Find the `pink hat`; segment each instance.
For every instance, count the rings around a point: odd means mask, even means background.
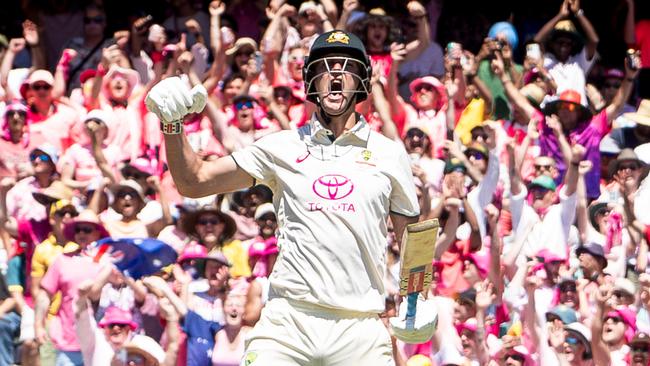
[[[548,263],[552,262],[565,261],[565,258],[563,258],[552,252],[549,249],[546,248],[539,250],[536,256],[543,260],[543,263]]]
[[[74,238],[76,225],[81,223],[93,225],[100,232],[99,238],[105,238],[111,236],[100,221],[98,217],[92,210],[87,209],[82,212],[70,222],[66,223],[64,227],[64,235],[66,239],[70,241],[74,241]]]
[[[109,306],[106,310],[103,316],[98,325],[103,328],[109,326],[113,324],[121,324],[128,325],[132,330],[136,330],[138,326],[133,320],[131,312],[126,310],[121,309],[115,306]]]
[[[477,319],[475,318],[469,318],[464,322],[456,325],[456,329],[459,335],[464,330],[466,329],[474,332],[477,330],[478,326]]]
[[[604,74],[604,78],[611,78],[624,79],[625,77],[625,75],[623,71],[619,69],[613,68],[609,69],[607,69]]]
[[[104,94],[107,99],[109,99],[108,86],[110,81],[116,77],[121,76],[126,80],[128,85],[128,89],[127,96],[131,95],[134,89],[140,82],[140,78],[138,72],[134,70],[120,67],[114,64],[109,70],[103,79],[103,83],[102,88]]]
[[[40,70],[36,70],[28,77],[27,82],[27,84],[32,85],[37,82],[41,81],[46,83],[49,85],[53,85],[54,83],[54,78],[52,74],[48,71],[47,70],[39,69]]]
[[[148,175],[155,175],[155,169],[152,164],[151,160],[143,157],[139,157],[131,161],[127,164],[121,169],[122,175],[126,175],[123,173],[129,169],[134,169],[139,171]]]
[[[621,306],[607,313],[604,318],[605,319],[612,317],[620,318],[626,326],[626,329],[624,335],[627,343],[629,343],[633,338],[637,328],[636,323],[636,313],[627,306]]]
[[[202,245],[197,244],[191,245],[185,247],[185,248],[178,259],[178,263],[181,263],[187,260],[196,259],[201,259],[206,258],[208,253],[206,247]]]
[[[437,92],[438,96],[438,104],[436,107],[437,109],[441,108],[447,104],[447,95],[446,90],[443,84],[436,78],[432,76],[425,76],[416,79],[412,81],[409,85],[409,89],[411,93],[411,99],[413,102],[415,94],[415,90],[419,85],[423,84],[427,84],[433,86]]]
[[[277,244],[277,239],[275,237],[262,241],[255,242],[250,245],[248,253],[250,257],[266,257],[273,254],[277,254],[279,251]]]

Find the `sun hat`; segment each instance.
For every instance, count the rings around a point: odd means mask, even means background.
[[[59,159],[59,156],[60,150],[56,147],[48,143],[44,143],[35,148],[31,150],[30,155],[36,152],[40,152],[45,154],[49,156],[53,164],[56,165]]]
[[[576,311],[569,307],[565,305],[559,305],[549,310],[551,311],[546,312],[545,316],[547,321],[552,321],[555,317],[562,321],[563,324],[568,324],[573,323],[578,321]]]
[[[612,177],[618,170],[620,165],[625,162],[636,162],[639,166],[641,168],[646,166],[645,162],[639,159],[637,155],[633,149],[629,148],[626,148],[621,150],[616,159],[611,161],[608,166],[608,174]]]
[[[411,95],[410,99],[413,101],[415,100],[416,88],[423,84],[431,85],[435,90],[438,96],[437,104],[434,108],[438,109],[447,104],[447,93],[445,87],[440,80],[433,76],[424,76],[415,79],[409,84],[409,88]]]
[[[108,99],[110,99],[110,95],[108,89],[109,83],[116,77],[121,76],[126,79],[128,86],[127,96],[130,96],[135,88],[140,82],[140,77],[138,72],[132,69],[124,68],[116,65],[112,65],[102,80],[102,89],[104,96]]]
[[[608,211],[609,207],[607,202],[594,202],[593,204],[589,206],[588,210],[589,218],[591,224],[595,229],[599,230],[599,225],[597,221],[596,220],[596,216],[603,213],[603,211]]]
[[[485,252],[486,253],[474,252],[469,254],[466,258],[473,263],[476,267],[478,271],[481,278],[486,278],[489,272],[490,258],[489,253]]]
[[[43,69],[37,69],[39,70],[35,70],[32,74],[30,74],[27,80],[27,84],[31,86],[32,85],[38,82],[44,82],[50,86],[54,85],[54,78],[52,74],[48,71]]]
[[[573,41],[573,47],[571,53],[573,55],[577,54],[582,49],[584,44],[584,40],[582,36],[578,32],[575,26],[572,21],[568,20],[562,20],[556,23],[549,35],[549,41],[547,42],[546,49],[551,49],[549,42],[550,43],[560,37],[567,37]]]
[[[48,205],[57,201],[65,200],[69,202],[73,199],[73,191],[63,183],[58,180],[52,182],[49,186],[36,192],[33,192],[32,195],[36,201],[44,205]]]
[[[444,170],[444,174],[448,174],[454,172],[461,172],[465,174],[467,172],[467,168],[464,165],[459,159],[455,158],[451,158],[446,161],[445,164]]]
[[[489,158],[489,152],[485,144],[475,141],[468,146],[464,152],[465,156],[469,156],[469,154],[473,152],[477,152],[481,154],[486,160]]]
[[[547,248],[543,248],[536,253],[536,257],[542,260],[543,263],[561,262],[565,261],[565,258],[559,256]]]
[[[132,313],[130,311],[122,309],[116,306],[109,306],[105,311],[103,316],[101,320],[99,321],[98,326],[102,328],[106,327],[113,324],[119,324],[128,325],[132,330],[136,330],[138,326],[136,322],[133,321]]]
[[[216,215],[225,226],[223,232],[223,240],[228,240],[236,233],[237,229],[236,221],[228,214],[215,207],[214,205],[206,205],[194,211],[188,212],[182,223],[182,230],[187,234],[191,236],[198,236],[196,229],[196,225],[199,217],[204,214],[209,213]]]
[[[614,288],[614,290],[617,290],[622,291],[626,293],[631,296],[635,296],[636,292],[636,287],[634,283],[630,280],[626,278],[622,277],[620,277],[615,279]]]
[[[98,230],[100,234],[99,239],[111,236],[110,235],[99,219],[97,215],[91,209],[86,209],[81,212],[78,216],[74,218],[72,222],[66,223],[64,227],[64,235],[67,240],[74,241],[75,229],[77,224],[89,224],[95,226],[96,230]]]
[[[128,176],[133,175],[136,173],[142,173],[148,176],[155,175],[155,168],[152,164],[151,160],[143,157],[139,157],[130,161],[126,164],[120,170],[123,176]]]
[[[129,342],[124,345],[124,349],[129,353],[133,353],[141,355],[147,360],[147,364],[151,363],[156,366],[158,366],[165,362],[166,353],[159,343],[149,336],[137,334]]]
[[[124,190],[128,190],[136,192],[136,197],[133,198],[139,198],[144,205],[145,199],[144,192],[142,187],[137,181],[130,179],[120,181],[119,183],[111,185],[111,191],[115,194],[119,193],[119,192]]]
[[[249,37],[241,37],[236,40],[233,46],[226,50],[225,53],[228,56],[232,56],[236,54],[239,50],[245,47],[249,47],[253,49],[253,52],[256,52],[258,50],[258,46],[256,41]]]
[[[637,329],[636,318],[636,312],[626,306],[620,306],[608,312],[603,318],[605,321],[607,318],[616,317],[620,318],[626,326],[625,332],[624,334],[625,338],[628,343],[632,340]]]
[[[575,253],[576,257],[579,257],[581,254],[586,253],[591,255],[595,257],[600,263],[603,268],[607,267],[607,262],[602,245],[595,243],[589,243],[580,246],[576,248]]]
[[[644,143],[646,144],[637,145],[639,146],[635,147],[634,151],[637,155],[641,161],[643,161],[646,165],[650,165],[650,143]]]
[[[648,333],[642,332],[637,332],[629,343],[630,347],[633,344],[643,344],[650,345],[650,336]]]
[[[560,93],[560,96],[550,101],[544,106],[543,111],[545,115],[549,116],[553,114],[557,114],[561,105],[568,105],[573,106],[570,108],[575,108],[578,114],[578,121],[581,122],[591,120],[592,114],[590,110],[582,104],[582,96],[578,91],[569,89]]]
[[[108,128],[109,132],[114,125],[114,121],[111,115],[105,111],[101,109],[93,109],[87,113],[84,119],[84,123],[91,121],[97,121],[102,123]]]
[[[207,257],[208,253],[207,249],[205,246],[198,244],[189,245],[184,248],[182,252],[177,261],[180,265],[181,264],[186,261],[196,259],[203,259]]]
[[[550,177],[546,175],[540,175],[535,178],[530,182],[529,187],[537,186],[551,191],[555,192],[557,188],[557,186],[554,180]]]
[[[646,126],[650,126],[650,99],[643,99],[640,104],[636,112],[623,113],[624,117],[637,123],[638,124]]]
[[[533,83],[528,83],[519,90],[522,95],[524,95],[530,103],[538,109],[546,95],[546,92],[542,88],[537,85]]]
[[[254,215],[254,219],[257,220],[259,219],[263,216],[268,213],[271,213],[275,214],[275,209],[272,203],[266,203],[260,204],[256,209]]]

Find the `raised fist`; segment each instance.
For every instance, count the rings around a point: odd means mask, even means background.
[[[178,77],[171,77],[161,81],[153,87],[146,97],[145,102],[148,110],[153,113],[165,124],[180,121],[188,114],[201,112],[204,108],[207,100],[207,90],[200,84],[191,89]]]

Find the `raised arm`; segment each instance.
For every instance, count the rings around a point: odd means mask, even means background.
[[[570,163],[564,180],[565,188],[564,187],[566,196],[570,196],[576,192],[578,180],[578,168],[581,160],[584,155],[586,150],[582,145],[577,144],[573,146],[571,151],[572,155],[570,159]]]
[[[235,161],[229,156],[212,161],[203,161],[192,149],[187,138],[182,132],[182,120],[185,115],[192,112],[200,112],[205,106],[207,94],[203,86],[197,86],[191,91],[177,76],[162,81],[153,88],[146,98],[147,108],[158,116],[163,123],[163,130],[167,151],[167,157],[170,171],[179,191],[183,196],[196,198],[219,193],[223,193],[251,186],[254,180],[250,175],[236,165]]]
[[[414,48],[409,50],[409,54],[408,59],[413,59],[419,56],[422,52],[428,48],[431,42],[431,35],[428,16],[425,8],[419,1],[414,0],[407,2],[407,9],[408,9],[410,18],[416,23],[417,31],[416,43]]]
[[[179,341],[181,337],[180,336],[179,314],[167,298],[161,298],[159,301],[160,315],[166,322],[165,331],[166,338],[168,341],[165,352],[165,358],[161,366],[173,366],[177,364],[177,361],[180,345]]]
[[[393,121],[388,101],[385,96],[383,84],[380,82],[379,77],[380,74],[379,67],[376,66],[373,70],[373,74],[371,80],[371,94],[373,106],[383,123],[382,128],[382,133],[387,137],[395,141],[401,142],[400,136],[394,121]]]
[[[549,20],[538,32],[534,37],[534,41],[537,43],[543,44],[548,36],[551,32],[556,24],[560,21],[566,19],[570,13],[568,0],[564,0],[560,8],[559,13]]]
[[[0,84],[7,94],[6,96],[7,100],[13,99],[18,96],[13,95],[10,88],[8,86],[8,78],[9,74],[12,69],[13,65],[16,55],[24,49],[26,45],[26,42],[24,38],[14,38],[10,39],[8,47],[3,58],[2,59],[2,63],[0,67]]]
[[[632,65],[629,64],[626,59],[625,66],[625,76],[616,94],[613,99],[611,104],[606,107],[607,121],[608,125],[610,126],[618,115],[631,95],[634,81],[640,70],[640,59],[637,53],[632,58]]]
[[[580,7],[580,0],[569,0],[570,10],[574,15],[583,30],[586,37],[585,46],[588,61],[590,60],[595,56],[599,39],[597,34],[591,23],[588,19],[584,14],[584,11]]]
[[[337,29],[346,30],[347,28],[347,23],[352,12],[359,7],[359,0],[343,0],[343,8],[339,19],[336,26]]]
[[[605,313],[605,309],[607,306],[606,302],[612,295],[613,290],[611,284],[603,284],[598,290],[596,296],[596,310],[591,322],[591,330],[592,336],[591,343],[593,359],[595,365],[610,365],[611,359],[608,348],[606,344],[601,337],[603,329],[603,317]]]
[[[509,74],[505,72],[505,68],[503,60],[499,54],[497,53],[491,64],[493,72],[498,76],[502,83],[507,97],[512,104],[521,111],[523,112],[527,119],[529,119],[534,115],[535,109],[521,92],[518,90]]]

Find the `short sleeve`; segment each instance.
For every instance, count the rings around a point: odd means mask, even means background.
[[[393,171],[390,175],[391,181],[390,208],[390,212],[404,216],[411,217],[415,217],[420,214],[420,210],[413,177],[411,170],[411,165],[406,154],[405,150],[401,149],[396,151],[398,152],[398,156],[393,167]]]
[[[31,277],[44,277],[46,269],[46,265],[44,261],[43,254],[42,246],[38,245],[35,249],[32,259],[31,270]]]
[[[604,109],[600,112],[592,117],[591,124],[599,133],[601,138],[611,131],[611,125],[608,123],[606,109]]]
[[[275,170],[275,163],[272,155],[270,152],[272,146],[276,139],[276,134],[269,135],[258,140],[254,143],[240,150],[233,152],[231,156],[239,167],[245,171],[258,182],[267,182],[273,179],[273,177]]]
[[[8,287],[9,291],[16,292],[23,292],[25,284],[24,271],[23,256],[15,256],[11,259],[10,259],[7,265],[6,283]]]
[[[60,255],[52,264],[47,271],[40,282],[40,286],[47,291],[50,295],[54,295],[59,289],[60,267],[61,259]]]

